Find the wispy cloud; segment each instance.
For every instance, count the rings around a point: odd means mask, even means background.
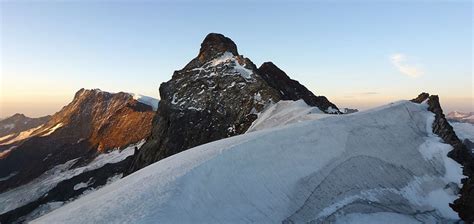
[[[423,74],[423,73],[422,69],[414,65],[412,65],[407,62],[407,58],[404,54],[398,53],[396,54],[391,55],[390,59],[392,64],[398,69],[401,74],[407,75],[411,77],[418,77]]]

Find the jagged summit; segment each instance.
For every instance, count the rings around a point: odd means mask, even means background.
[[[460,140],[447,120],[440,105],[439,98],[437,95],[430,95],[429,93],[423,92],[416,98],[410,101],[417,103],[422,103],[426,102],[428,105],[428,110],[435,114],[432,126],[433,133],[437,135],[446,143],[452,146],[452,150],[448,152],[448,156],[463,166],[463,174],[468,177],[462,180],[463,185],[460,191],[460,197],[450,204],[451,208],[457,212],[461,219],[470,223],[474,222],[474,191],[471,189],[474,189],[474,156],[471,150]]]
[[[235,56],[239,55],[238,53],[236,44],[229,38],[224,36],[225,35],[214,33],[209,33],[205,38],[201,45],[201,48],[198,57],[200,61],[207,61],[220,54],[226,52],[230,52]]]
[[[227,52],[234,56],[239,56],[236,44],[229,38],[221,34],[215,33],[209,33],[205,38],[201,44],[201,47],[198,56],[189,63],[185,68],[192,68],[199,67],[203,65],[213,59],[217,57],[222,55]]]
[[[308,105],[317,107],[321,110],[328,113],[340,113],[336,105],[330,102],[326,97],[322,96],[316,96],[304,86],[297,81],[292,79],[283,71],[271,62],[264,62],[258,69],[260,76],[272,87],[278,90],[281,94],[282,100],[294,100],[303,99]]]

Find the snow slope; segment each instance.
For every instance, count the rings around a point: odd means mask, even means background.
[[[247,131],[247,133],[259,130],[282,126],[290,124],[309,120],[313,120],[334,115],[324,113],[316,107],[312,107],[308,105],[302,100],[295,101],[287,100],[282,100],[270,106],[262,112]]]
[[[363,223],[425,223],[446,222],[458,217],[447,204],[456,198],[455,193],[461,177],[461,167],[445,155],[452,147],[444,143],[430,131],[435,116],[427,110],[427,105],[402,101],[371,110],[342,116],[332,116],[244,134],[199,146],[167,158],[151,165],[37,219],[32,223],[239,223],[324,222],[356,222],[362,219]]]

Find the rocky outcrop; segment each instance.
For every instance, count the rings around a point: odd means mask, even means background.
[[[170,80],[160,85],[160,105],[154,120],[152,134],[145,144],[136,155],[129,172],[133,172],[154,162],[198,145],[244,133],[261,112],[269,105],[283,99],[305,99],[312,105],[327,109],[331,107],[337,112],[337,107],[331,103],[324,97],[316,97],[302,85],[286,76],[282,77],[278,76],[279,80],[274,80],[273,73],[264,76],[265,66],[258,70],[251,60],[238,54],[237,48],[234,42],[221,34],[211,33],[205,37],[198,55],[181,70],[175,72]],[[286,89],[285,85],[292,85]]]
[[[418,103],[427,102],[428,106],[428,110],[435,114],[435,119],[432,126],[433,133],[439,136],[445,143],[450,144],[453,148],[448,154],[448,156],[463,166],[463,174],[468,177],[461,181],[463,185],[460,194],[460,198],[459,198],[449,205],[458,213],[460,218],[468,223],[474,223],[474,157],[471,150],[466,147],[457,136],[452,127],[448,122],[439,103],[439,97],[436,95],[430,95],[427,93],[422,93],[417,97],[411,101]]]
[[[21,144],[14,146],[7,155],[0,160],[0,178],[10,178],[0,181],[0,192],[25,184],[55,166],[76,158],[80,158],[79,162],[86,163],[99,154],[108,150],[125,147],[148,137],[151,131],[151,124],[154,114],[152,107],[137,101],[128,93],[118,93],[114,94],[97,90],[89,90],[81,89],[75,95],[73,101],[51,117],[49,121],[39,128],[32,131],[27,138],[21,140]],[[11,145],[3,145],[7,148]]]
[[[66,203],[84,194],[87,190],[99,188],[107,183],[110,177],[117,175],[121,175],[125,169],[129,167],[132,156],[130,156],[126,159],[116,163],[109,163],[97,169],[87,171],[71,178],[60,182],[52,189],[36,200],[28,203],[27,204],[0,215],[0,223],[18,223],[27,222],[26,217],[29,214],[33,218],[37,216],[36,214],[30,214],[42,205],[52,202],[60,202]],[[76,186],[81,183],[91,183],[86,187],[77,189]]]
[[[340,113],[336,105],[330,102],[326,97],[322,96],[316,96],[304,86],[297,81],[292,79],[283,71],[271,62],[265,62],[257,69],[262,78],[273,88],[277,90],[281,95],[281,100],[296,100],[303,99],[309,106],[318,107],[322,111],[329,113]]]

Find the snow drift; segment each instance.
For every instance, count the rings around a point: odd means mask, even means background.
[[[159,161],[105,187],[60,208],[34,221],[36,223],[250,223],[350,222],[362,218],[366,222],[388,222],[395,220],[411,223],[435,223],[458,219],[456,213],[447,205],[456,198],[462,176],[460,166],[445,155],[453,148],[431,132],[434,114],[427,110],[427,104],[416,104],[406,100],[371,110],[342,116],[332,116],[286,125],[252,132],[199,146]]]

